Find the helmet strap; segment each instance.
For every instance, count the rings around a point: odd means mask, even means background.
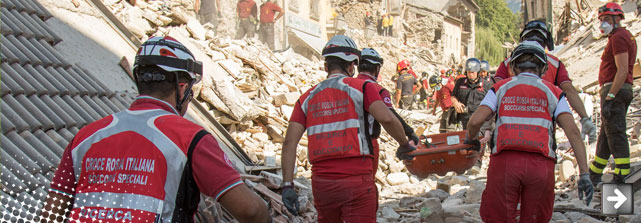
[[[191,96],[193,84],[194,84],[194,81],[190,81],[189,85],[185,91],[183,92],[183,96],[181,99],[179,93],[180,89],[179,82],[179,76],[178,72],[174,72],[176,78],[175,85],[176,90],[175,93],[176,101],[176,105],[175,107],[179,112],[182,111],[183,105]]]

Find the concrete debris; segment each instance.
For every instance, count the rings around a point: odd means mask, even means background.
[[[407,174],[405,173],[392,173],[388,175],[387,176],[387,180],[389,184],[393,186],[402,184],[409,183],[409,178]]]
[[[199,22],[193,9],[193,0],[137,1],[134,6],[125,1],[103,1],[138,38],[145,39],[151,34],[162,35],[172,32],[191,37],[191,43],[198,46],[209,59],[203,79],[194,89],[195,100],[210,109],[209,113],[228,130],[231,136],[258,166],[277,171],[280,164],[282,143],[293,107],[300,95],[327,76],[322,62],[315,58],[309,59],[289,49],[281,52],[272,52],[262,43],[254,39],[233,40],[235,22],[220,22],[216,26]],[[479,214],[480,202],[485,185],[489,153],[485,155],[480,173],[475,175],[460,175],[450,174],[419,179],[410,175],[404,165],[394,156],[398,144],[383,130],[379,139],[380,155],[375,176],[379,197],[378,222],[415,222],[419,219],[428,222],[482,222]],[[426,72],[431,75],[453,62],[441,55],[443,46],[439,36],[443,27],[443,14],[433,14],[395,19],[394,32],[398,38],[349,33],[359,46],[375,48],[385,60],[378,83],[394,94],[395,84],[392,79],[396,72],[396,62],[408,59],[417,75]],[[575,25],[564,45],[555,52],[566,65],[574,84],[590,94],[594,107],[593,118],[599,126],[599,97],[593,83],[596,79],[600,55],[606,43],[604,39],[590,38],[598,27],[596,13],[582,13],[582,24]],[[269,204],[275,222],[317,222],[311,190],[311,165],[307,158],[308,139],[304,134],[297,149],[296,172],[296,185],[303,211],[300,216],[293,216],[284,209],[280,196],[280,175],[264,171],[259,175],[242,175],[245,182]],[[561,182],[556,185],[557,203],[571,207],[581,207],[575,191],[577,167],[570,146],[560,146],[567,140],[561,131],[557,135],[559,160],[556,173]],[[334,1],[337,13],[348,29],[342,31],[363,30],[365,12],[370,12],[376,20],[382,10],[380,5],[351,0]],[[441,110],[434,115],[425,110],[396,110],[419,135],[437,134]],[[629,132],[631,136],[631,154],[633,159],[641,157],[639,142],[641,103],[635,99],[630,107]],[[230,222],[220,220],[225,214],[221,207],[210,198],[204,198],[198,216],[201,222]],[[578,212],[554,212],[553,222],[591,222],[594,218]],[[633,15],[631,20],[623,20],[635,36],[641,35],[641,27]],[[222,10],[219,21],[235,21],[235,10]],[[221,0],[222,9],[235,9],[236,1]],[[636,81],[635,98],[640,97],[641,89]],[[640,217],[631,216],[630,222]]]

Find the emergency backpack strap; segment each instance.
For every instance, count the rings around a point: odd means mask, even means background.
[[[552,137],[551,135],[553,142],[552,148],[556,153],[557,146],[555,134],[556,132],[556,119],[554,116],[554,115],[556,112],[556,107],[555,109],[551,115],[553,131],[552,129]],[[565,93],[563,92],[559,95],[558,100],[559,100],[564,97],[565,97]],[[558,108],[558,105],[557,106]]]
[[[363,101],[363,113],[364,121],[363,119],[365,129],[364,130],[365,137],[367,141],[367,144],[370,154],[374,156],[374,150],[372,142],[372,137],[369,130],[370,129],[368,117],[369,113],[366,111],[365,104],[366,91],[366,87],[368,83],[369,82],[365,81],[362,87]]]
[[[180,184],[176,198],[176,205],[174,211],[172,222],[194,222],[193,215],[197,212],[198,204],[200,200],[200,192],[193,176],[192,159],[194,149],[205,135],[210,134],[204,129],[196,133],[189,146],[187,153],[187,159],[181,179]]]

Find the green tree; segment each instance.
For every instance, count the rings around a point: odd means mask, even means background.
[[[476,57],[483,60],[487,60],[491,66],[498,66],[505,58],[505,50],[502,46],[502,41],[500,41],[498,37],[495,36],[495,32],[487,28],[478,28],[477,26],[476,33]]]
[[[514,13],[507,7],[507,3],[503,0],[478,0],[476,1],[480,8],[476,15],[476,45],[476,57],[481,59],[488,60],[492,66],[497,66],[505,57],[505,50],[502,46],[504,42],[512,42],[513,38],[517,40],[520,30],[519,31],[520,16]]]

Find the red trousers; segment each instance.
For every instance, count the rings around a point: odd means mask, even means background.
[[[553,213],[554,197],[554,187],[555,179],[554,172],[555,162],[552,160],[540,154],[527,152],[511,151],[503,151],[496,155],[491,156],[487,177],[487,184],[482,196],[480,212],[483,221],[488,223],[499,222],[516,222],[517,212],[517,206],[520,200],[520,222],[549,222]]]
[[[343,177],[312,176],[312,188],[314,199],[314,205],[318,212],[318,223],[338,223],[342,222],[351,223],[376,223],[376,213],[378,206],[378,192],[375,183],[371,174],[366,175]]]

